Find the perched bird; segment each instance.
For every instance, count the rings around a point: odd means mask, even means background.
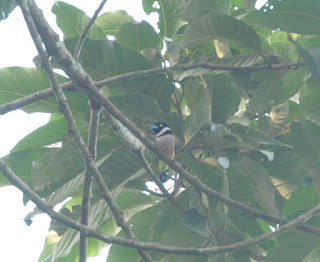
[[[169,158],[173,159],[175,155],[175,138],[170,128],[166,124],[162,122],[159,122],[152,125],[148,127],[153,130],[156,135],[156,143],[162,153],[166,154]],[[168,177],[168,165],[162,161],[159,162],[160,177],[160,181],[162,182],[166,182]]]

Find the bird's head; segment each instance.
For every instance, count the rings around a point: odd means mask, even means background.
[[[149,126],[149,128],[153,130],[157,137],[160,136],[167,134],[172,134],[172,132],[170,128],[169,129],[168,125],[163,122],[158,122],[154,124]]]

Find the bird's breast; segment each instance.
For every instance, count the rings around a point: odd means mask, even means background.
[[[156,138],[156,143],[161,151],[161,152],[165,154],[172,159],[174,158],[175,152],[175,139],[173,135],[169,134],[168,134]]]

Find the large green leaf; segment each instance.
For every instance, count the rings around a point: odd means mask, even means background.
[[[157,12],[159,15],[159,19],[158,26],[160,30],[160,35],[163,37],[173,38],[179,29],[184,23],[185,22],[181,21],[177,15],[176,2],[175,0],[157,0],[159,1],[151,0],[142,0],[144,10],[148,15],[152,12]],[[159,8],[154,7],[158,4]]]
[[[141,54],[123,46],[117,42],[104,40],[96,40],[88,39],[84,44],[80,58],[82,65],[89,74],[96,80],[101,80],[113,76],[125,73],[140,70],[152,68],[152,63]],[[166,112],[170,111],[170,99],[173,87],[164,75],[160,75],[155,77],[150,77],[138,79],[134,79],[110,85],[110,87],[116,88],[124,92],[137,92],[149,95],[155,99],[162,110]],[[73,50],[78,39],[67,39],[65,42],[70,49]]]
[[[32,167],[33,163],[39,159],[45,154],[51,151],[53,149],[45,148],[34,148],[30,149],[18,152],[12,153],[2,158],[2,160],[6,162],[16,175],[25,182],[27,182],[30,180]],[[9,185],[10,183],[9,182],[4,175],[0,175],[0,187]]]
[[[279,245],[270,250],[266,259],[265,262],[271,262],[286,261],[299,262],[304,261],[308,262],[315,261],[319,258],[319,247],[320,243],[319,238],[315,235],[299,231],[293,231],[280,236],[278,238]]]
[[[286,31],[295,33],[299,34],[314,35],[320,35],[320,6],[319,2],[311,0],[299,1],[301,0],[280,1],[274,0],[272,1],[268,1],[268,4],[263,8],[258,11],[250,12],[245,18],[246,22],[270,29],[277,30],[279,29],[286,32]]]
[[[229,10],[230,2],[225,0],[194,0],[190,1],[178,0],[177,3],[178,16],[183,20],[186,21],[191,22],[192,20],[202,16],[208,13],[213,10],[216,12],[226,13]]]
[[[124,23],[133,22],[135,22],[134,21],[133,17],[128,15],[124,10],[119,10],[115,11],[112,11],[105,13],[100,16],[95,20],[95,24],[96,24],[104,31],[105,35],[111,35],[115,36],[118,32],[120,28]]]
[[[280,214],[276,201],[276,189],[271,181],[271,179],[267,171],[257,162],[249,158],[245,157],[237,164],[236,168],[240,170],[247,175],[250,179],[251,183],[257,203],[265,210],[271,214],[277,216],[281,215]]]
[[[230,41],[237,42],[243,46],[250,49],[256,50],[260,50],[260,39],[258,35],[252,28],[242,21],[236,19],[228,15],[223,14],[219,13],[210,13],[192,21],[187,27],[184,33],[184,36],[180,46],[185,47],[194,47],[202,43],[217,39],[225,39]]]
[[[10,151],[12,152],[16,152],[28,149],[48,146],[61,141],[63,137],[67,132],[68,131],[66,122],[64,118],[60,117],[59,119],[52,121],[51,121],[47,124],[39,128],[19,141],[19,143]]]
[[[79,246],[75,245],[79,240],[80,233],[72,229],[69,228],[64,232],[62,237],[56,245],[50,245],[50,237],[47,238],[47,243],[44,251],[41,257],[45,257],[50,249],[52,250],[52,254],[55,260],[64,261],[70,261],[75,255],[77,258],[79,251]],[[123,192],[119,194],[119,189],[112,192],[117,203],[123,211],[123,215],[126,221],[130,219],[135,214],[149,208],[154,205],[150,200],[150,198],[144,194],[131,192]],[[112,220],[111,212],[105,200],[101,199],[95,202],[91,207],[89,215],[89,226],[92,228],[105,227],[109,225],[114,228],[112,232],[109,230],[108,234],[116,235],[120,230],[117,226],[115,221]],[[92,250],[93,248],[92,244],[97,244],[89,242],[88,248],[91,252],[90,256],[98,254]],[[74,214],[69,214],[69,216],[77,214],[78,218],[77,220],[80,221],[79,214],[80,209],[73,207]],[[59,230],[59,224],[52,223],[51,229],[55,230]],[[53,235],[52,239],[58,236]],[[58,225],[58,229],[54,227]],[[124,185],[120,185],[121,188]],[[106,223],[108,225],[102,225]]]
[[[208,88],[212,88],[212,121],[215,123],[225,123],[228,118],[238,111],[240,100],[239,92],[236,85],[232,80],[231,76],[224,74],[222,74],[217,76],[205,77],[206,85],[207,83]]]
[[[314,188],[313,186],[301,186],[290,198],[286,203],[284,206],[283,211],[285,216],[288,217],[293,218],[308,210],[312,208],[318,204],[320,199],[318,194]]]
[[[15,67],[7,68],[0,69],[0,104],[4,104],[25,97],[34,93],[48,88],[51,86],[44,70],[38,70]],[[56,98],[52,97],[47,99],[36,102],[22,108],[22,110],[28,113],[38,112],[53,113],[59,113],[58,104]],[[77,93],[66,93],[72,111],[75,113],[82,113],[88,110],[87,100],[83,94]],[[58,79],[61,83],[66,82],[68,79],[57,74]]]
[[[300,107],[302,115],[311,121],[319,126],[320,126],[320,94],[319,81],[313,80],[311,78],[311,80],[307,82],[303,88],[301,89],[300,98]]]
[[[154,49],[160,52],[162,49],[162,42],[159,36],[151,25],[145,21],[138,23],[126,23],[121,26],[116,36],[118,42],[123,45],[138,52],[139,52],[145,49]]]
[[[212,96],[213,90],[211,87],[207,87],[204,92],[204,94],[198,105],[185,120],[185,125],[184,136],[185,144],[188,144],[192,138],[196,135],[205,124],[211,121],[212,113]]]
[[[90,18],[86,16],[85,12],[73,6],[63,2],[57,1],[52,8],[52,12],[56,15],[57,19],[57,23],[61,30],[63,31],[65,39],[79,37],[82,33],[86,26],[90,20]],[[88,33],[88,38],[97,39],[105,39],[105,34],[102,29],[98,27],[95,23],[93,23]]]

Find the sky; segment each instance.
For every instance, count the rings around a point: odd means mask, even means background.
[[[23,205],[21,192],[12,186],[0,188],[0,208],[1,212],[0,219],[0,261],[16,261],[33,262],[37,261],[42,250],[50,222],[50,218],[46,215],[38,215],[34,218],[31,226],[27,226],[23,219],[33,208],[33,204]],[[4,21],[0,21],[0,30],[2,37],[0,44],[0,68],[15,66],[26,67],[34,67],[32,60],[37,54],[34,46],[20,11],[17,7],[14,12]],[[34,130],[48,122],[50,115],[38,113],[27,114],[22,111],[18,110],[7,114],[0,117],[0,157],[7,155],[17,142]],[[141,4],[141,0],[108,0],[101,14],[107,11],[125,9],[129,15],[133,16],[135,20],[140,21],[144,19],[154,26],[156,26],[157,18],[155,15],[148,17],[144,12]],[[100,5],[100,0],[64,0],[64,2],[74,5],[86,12],[88,16],[92,16],[95,10]],[[55,17],[50,11],[55,0],[35,0],[54,29],[59,32],[58,28],[55,24]],[[105,250],[100,256],[87,260],[90,262],[96,262],[105,261],[107,251]],[[256,8],[259,8],[266,0],[260,0]]]

